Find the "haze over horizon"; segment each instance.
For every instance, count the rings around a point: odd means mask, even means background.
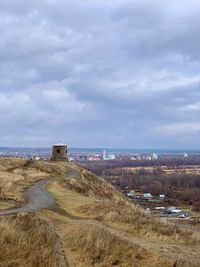
[[[135,148],[133,147],[83,147],[70,147],[68,146],[67,148],[69,152],[86,152],[99,153],[103,153],[104,150],[109,153],[112,152],[118,153],[122,152],[129,153],[165,153],[170,153],[174,154],[179,153],[183,154],[185,153],[200,154],[200,149],[198,148],[190,148],[186,147],[178,148],[169,148],[171,147],[165,148],[161,148],[151,147],[153,148],[147,147],[148,148],[142,147]],[[50,152],[52,151],[52,145],[50,146],[45,146],[47,147],[39,146],[27,146],[29,147],[23,146],[0,146],[0,153],[2,153],[6,151],[6,153],[9,153],[9,150],[13,152],[18,150],[22,151],[27,150],[27,149],[32,151],[32,152],[38,149],[39,150],[43,151],[43,152],[47,150]]]
[[[11,1],[1,0],[0,5],[0,27],[1,31],[0,50],[0,147],[49,147],[60,139],[71,147],[86,147],[151,148],[200,149],[200,51],[199,45],[200,35],[199,28],[200,8],[200,2],[196,0],[187,1],[175,0],[169,3],[158,0],[110,0],[106,1],[92,0],[83,1],[77,0],[72,1],[56,0],[33,1],[19,0]]]

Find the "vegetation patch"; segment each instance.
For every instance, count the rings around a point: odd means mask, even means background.
[[[190,231],[184,231],[179,229],[176,225],[161,221],[155,218],[144,212],[144,211],[128,201],[119,201],[114,203],[99,203],[95,205],[84,205],[80,207],[80,211],[88,216],[90,216],[97,220],[103,221],[106,223],[112,223],[116,225],[119,224],[125,224],[122,228],[130,233],[148,236],[150,238],[157,238],[165,240],[170,239],[175,242],[179,242],[190,243],[196,242],[196,239],[192,235]]]
[[[66,180],[65,182],[65,186],[69,189],[82,194],[86,196],[94,196],[98,198],[107,199],[117,199],[121,197],[121,193],[115,189],[112,185],[108,184],[105,180],[86,170],[82,169],[80,175],[74,179]]]
[[[59,239],[55,232],[53,227],[48,221],[29,214],[30,215],[22,215],[0,218],[0,233],[1,231],[0,240],[0,266],[3,267],[36,267],[62,267],[66,266],[64,259],[61,254],[61,250],[62,251]]]
[[[156,267],[170,266],[171,262],[167,262],[167,260],[163,260],[144,249],[135,244],[131,244],[109,233],[106,229],[102,228],[103,229],[88,229],[84,231],[79,231],[75,233],[69,240],[71,245],[71,249],[79,254],[80,266],[87,266],[104,267],[108,266],[135,267],[146,266],[153,267],[158,266]]]

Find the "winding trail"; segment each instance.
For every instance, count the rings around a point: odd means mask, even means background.
[[[27,201],[28,202],[21,205],[23,206],[19,207],[15,207],[3,210],[0,210],[0,216],[3,216],[15,214],[22,212],[34,212],[38,211],[42,209],[49,208],[56,204],[53,195],[47,191],[46,187],[47,187],[49,183],[53,182],[55,180],[50,180],[44,179],[46,180],[41,180],[37,182],[33,185],[28,188],[24,193],[24,196]],[[64,179],[71,179],[77,176],[79,172],[75,169],[71,169],[71,170],[70,174]]]
[[[190,245],[190,246],[183,244],[167,243],[157,240],[149,240],[148,237],[142,237],[131,234],[121,229],[117,229],[102,222],[95,220],[88,219],[75,216],[60,208],[56,202],[52,194],[47,191],[47,185],[55,181],[53,178],[48,180],[41,180],[37,182],[31,186],[24,192],[24,196],[27,201],[20,207],[15,207],[0,211],[0,216],[3,216],[15,214],[22,212],[34,212],[38,211],[42,209],[49,209],[61,215],[66,216],[76,222],[76,224],[82,224],[86,225],[91,228],[93,227],[97,231],[100,229],[106,229],[110,234],[139,247],[143,248],[162,257],[169,258],[174,262],[174,266],[179,263],[183,262],[184,264],[188,263],[187,267],[188,266],[199,266],[200,258],[199,249],[199,245]],[[69,175],[64,179],[71,179],[75,178],[78,174],[78,172],[75,168],[71,168]],[[69,266],[65,257],[65,253],[62,251],[65,263],[65,266]]]

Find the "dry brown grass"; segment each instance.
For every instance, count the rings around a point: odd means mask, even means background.
[[[147,214],[125,198],[117,190],[102,179],[93,174],[70,163],[54,163],[43,161],[5,159],[0,161],[0,186],[7,195],[12,194],[18,198],[22,196],[24,187],[28,186],[38,180],[51,177],[55,180],[48,188],[55,198],[57,203],[67,213],[58,213],[59,209],[53,211],[40,211],[41,215],[48,217],[48,221],[32,215],[23,215],[0,218],[0,229],[1,233],[0,240],[0,267],[20,267],[24,266],[31,267],[55,267],[62,266],[64,260],[60,255],[61,247],[58,237],[49,221],[53,222],[57,232],[62,241],[63,247],[71,267],[107,267],[112,266],[141,267],[146,266],[153,267],[172,267],[177,258],[176,267],[189,266],[196,266],[199,258],[198,250],[199,246],[193,247],[193,239],[175,227],[159,221]],[[182,257],[186,263],[188,258],[184,255],[188,248],[186,241],[192,244],[189,253],[194,255],[195,261],[194,265],[181,264]],[[80,176],[70,179],[66,179],[72,166],[78,170]],[[165,258],[169,253],[169,261]],[[74,218],[68,214],[77,215]],[[181,248],[181,256],[178,255]]]
[[[66,162],[59,162],[41,161],[29,161],[27,165],[28,169],[30,170],[31,168],[36,170],[39,171],[40,171],[49,175],[49,177],[58,178],[63,178],[67,177],[70,171],[69,164],[72,168],[73,165]]]
[[[189,165],[187,166],[179,169],[175,168],[170,168],[166,166],[160,166],[144,167],[146,166],[140,167],[125,167],[121,169],[127,171],[134,173],[138,173],[138,171],[143,170],[147,171],[148,173],[152,173],[157,169],[159,168],[160,169],[165,173],[169,174],[174,173],[178,173],[195,174],[200,174],[200,171],[198,170],[200,166],[200,165]],[[116,169],[112,171],[117,171],[117,169]]]
[[[73,179],[65,181],[65,186],[69,189],[86,196],[94,196],[98,198],[105,199],[111,199],[115,200],[120,198],[122,196],[120,192],[115,189],[112,185],[108,184],[105,180],[86,170],[82,169],[81,170],[80,175],[75,179]]]
[[[153,217],[137,206],[123,197],[120,193],[102,179],[92,173],[82,169],[81,174],[78,178],[64,181],[65,182],[50,185],[50,190],[55,196],[58,202],[64,210],[72,214],[84,218],[94,219],[119,228],[128,231],[129,233],[136,234],[155,239],[163,240],[168,242],[172,240],[175,242],[191,243],[196,242],[190,232],[181,230],[176,226],[166,222],[161,221]]]
[[[21,167],[21,168],[25,166],[28,160],[24,159],[8,158],[0,158],[0,171],[10,171]]]
[[[68,163],[64,162],[58,162],[42,161],[44,160],[38,161],[26,159],[22,159],[8,158],[10,159],[5,158],[1,158],[0,161],[0,172],[12,173],[19,174],[17,173],[23,174],[23,177],[27,175],[32,177],[37,176],[38,176],[38,173],[44,175],[44,174],[52,176],[59,177],[57,178],[68,176],[66,175],[70,172],[69,171]]]
[[[73,251],[78,253],[78,257],[80,262],[80,266],[108,267],[112,266],[135,267],[144,266],[155,267],[172,266],[172,261],[164,259],[162,259],[143,248],[142,248],[135,244],[131,244],[113,235],[106,230],[107,229],[88,229],[80,231],[75,232],[73,236],[69,238],[70,247]]]
[[[47,221],[37,217],[33,215],[20,215],[16,216],[8,217],[4,218],[0,218],[0,233],[1,231],[0,240],[0,267],[36,267],[62,267],[66,266],[63,259],[60,254],[61,252],[61,246],[57,235],[54,230],[53,226]]]
[[[10,159],[2,158],[0,160],[0,198],[6,198],[11,196],[15,196],[18,201],[23,201],[22,193],[23,189],[31,184],[36,181],[41,179],[45,179],[51,177],[57,179],[62,179],[67,176],[69,172],[69,168],[68,163],[58,162],[60,163],[54,163],[46,161],[36,161],[25,159],[16,159],[8,158]]]
[[[172,240],[174,242],[193,243],[198,241],[192,236],[191,232],[187,231],[180,230],[177,226],[160,220],[155,218],[150,215],[145,213],[144,211],[128,201],[124,201],[120,201],[111,203],[106,202],[102,203],[97,203],[94,205],[84,205],[81,207],[79,207],[79,212],[85,214],[90,217],[97,220],[102,221],[107,224],[111,224],[127,231],[130,233],[140,235],[147,237],[151,239],[158,239],[167,241]]]
[[[84,204],[85,200],[79,203],[76,201],[77,209],[74,204],[73,206],[75,214],[79,214],[85,217],[105,222],[105,223],[114,225],[129,232],[129,233],[142,235],[150,238],[163,240],[168,242],[173,240],[173,242],[192,243],[199,241],[188,231],[179,230],[181,229],[173,224],[161,221],[148,214],[143,210],[122,196],[122,194],[102,179],[92,173],[82,169],[81,174],[78,178],[64,182],[68,189],[79,193],[81,197],[83,195],[90,199],[96,197],[96,204],[94,200],[87,204]],[[63,203],[66,201],[62,201],[62,206],[68,206]]]

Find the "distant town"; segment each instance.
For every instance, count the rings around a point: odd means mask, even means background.
[[[192,151],[187,152],[175,150],[167,151],[163,150],[158,152],[151,150],[142,151],[138,150],[126,149],[113,149],[113,151],[110,149],[90,149],[72,148],[68,148],[68,160],[71,161],[83,162],[84,161],[111,161],[120,160],[143,161],[151,161],[173,159],[200,159],[200,151]],[[37,160],[41,159],[48,160],[51,156],[51,148],[20,148],[0,147],[0,157],[4,157],[27,158],[32,158]]]

